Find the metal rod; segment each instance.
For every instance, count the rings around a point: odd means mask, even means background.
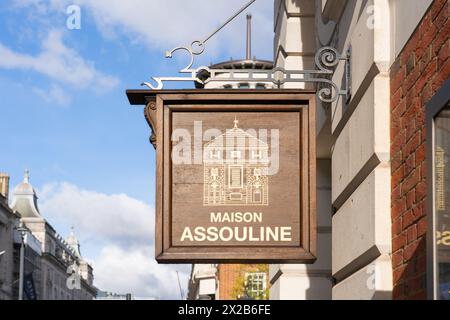
[[[247,16],[247,33],[246,56],[246,60],[251,60],[252,58],[251,45],[252,37],[251,32],[252,34],[252,16],[253,15],[249,14]]]
[[[239,15],[256,1],[257,0],[251,0],[251,1],[238,11],[224,23],[207,37],[203,40],[203,43],[205,43],[216,34],[221,30]]]
[[[176,271],[178,281],[179,287],[180,292],[181,300],[184,300],[184,296],[183,291],[181,285],[179,274],[179,273],[180,272]]]
[[[23,292],[24,272],[24,256],[25,246],[24,241],[24,237],[22,234],[22,240],[20,250],[20,258],[19,277],[19,293],[18,300],[23,300]]]
[[[28,231],[28,230],[25,226],[21,220],[19,226],[15,227],[15,230],[20,233],[21,239],[20,255],[19,268],[19,285],[18,300],[23,300],[24,275],[25,253],[25,248],[26,244],[25,241],[25,237]]]

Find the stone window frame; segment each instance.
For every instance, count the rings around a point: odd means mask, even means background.
[[[435,184],[435,176],[434,163],[435,159],[434,155],[435,145],[434,146],[435,138],[434,121],[436,117],[450,102],[450,78],[448,78],[427,104],[426,102],[426,148],[427,176],[427,241],[426,239],[427,245],[426,249],[427,255],[427,291],[428,299],[436,300],[438,296],[436,283],[437,277],[435,265],[436,255],[436,247],[435,204],[435,194],[434,190]]]

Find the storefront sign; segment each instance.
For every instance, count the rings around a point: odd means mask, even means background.
[[[315,258],[316,229],[315,194],[315,94],[295,91],[265,90],[260,93],[253,91],[200,90],[196,91],[128,91],[131,103],[147,102],[146,116],[154,132],[152,140],[156,147],[157,156],[156,237],[156,258],[159,263],[238,262],[313,262]]]

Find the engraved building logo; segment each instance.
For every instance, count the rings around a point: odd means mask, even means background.
[[[269,189],[267,172],[270,163],[268,153],[268,144],[238,127],[239,122],[236,118],[234,122],[234,127],[206,144],[204,150],[204,206],[228,206],[232,205],[249,206],[267,206],[269,203]]]

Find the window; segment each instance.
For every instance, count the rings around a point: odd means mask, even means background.
[[[252,159],[262,159],[262,151],[260,150],[252,150]]]
[[[450,300],[450,174],[449,170],[450,164],[449,158],[450,154],[450,104],[446,104],[448,105],[435,117],[434,126],[434,176],[435,225],[436,241],[436,263],[435,261],[437,279],[436,284],[438,292],[438,299]]]
[[[210,159],[220,159],[221,155],[221,154],[220,150],[211,150],[210,153]]]
[[[429,176],[432,177],[429,189],[431,193],[429,197],[429,218],[428,246],[430,260],[428,267],[429,281],[431,281],[431,287],[430,298],[442,300],[450,300],[450,80],[447,81],[427,106],[427,131],[428,153],[427,157],[431,160],[428,165]]]
[[[245,289],[246,295],[250,298],[258,300],[266,299],[266,273],[261,272],[258,272],[254,273],[247,273],[245,277],[246,278],[245,285]]]

